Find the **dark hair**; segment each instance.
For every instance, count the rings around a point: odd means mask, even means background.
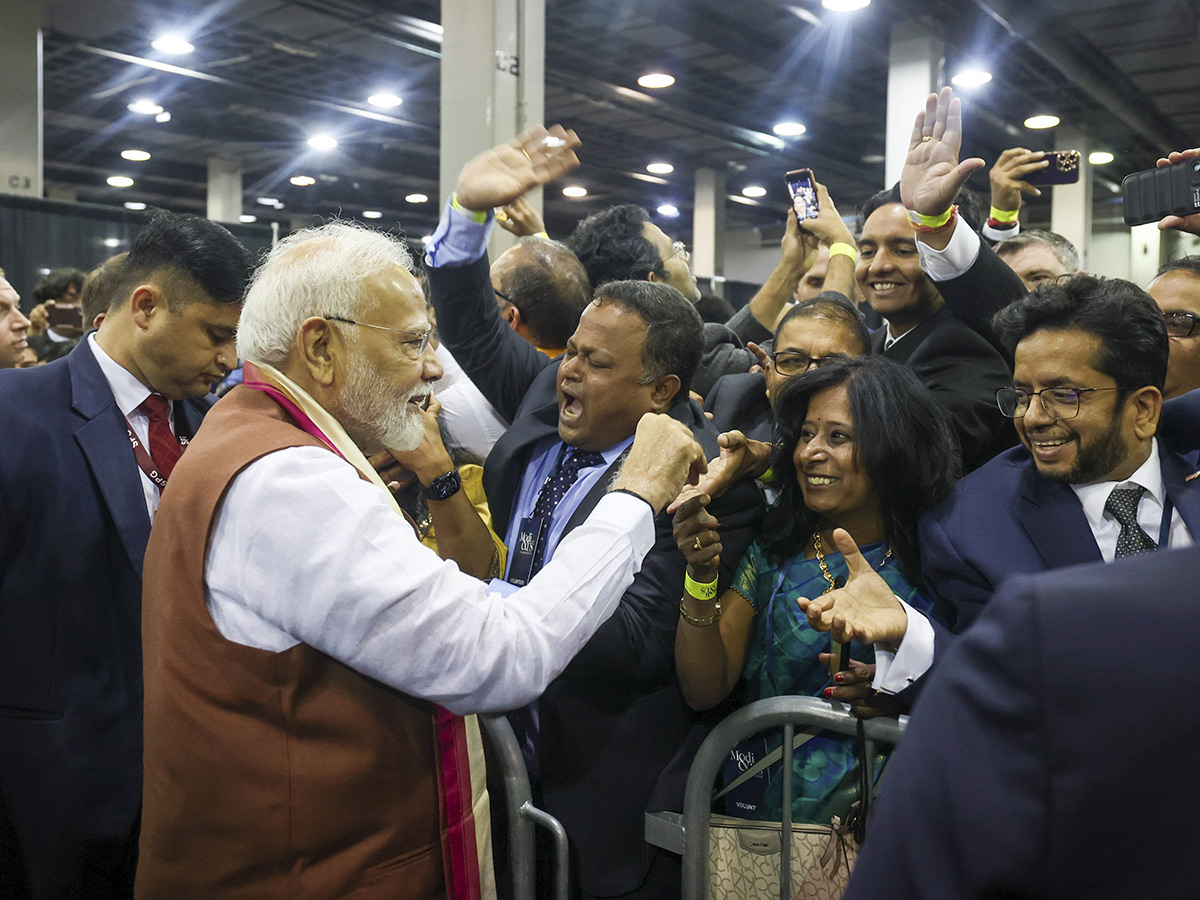
[[[1156,274],[1156,278],[1173,271],[1181,271],[1189,273],[1200,278],[1200,255],[1186,255],[1184,256],[1167,262],[1160,267]]]
[[[73,286],[79,291],[82,287],[85,277],[85,273],[75,268],[65,267],[52,270],[34,286],[32,293],[35,304],[40,304],[50,300],[58,300]]]
[[[994,251],[1000,257],[1017,253],[1025,247],[1036,244],[1041,244],[1049,247],[1066,272],[1073,274],[1079,270],[1079,254],[1074,244],[1062,235],[1048,230],[1032,229],[1022,231],[1013,237],[1003,240],[995,246]]]
[[[819,318],[829,320],[841,326],[853,334],[860,343],[865,355],[870,349],[870,334],[865,323],[865,317],[861,311],[841,295],[834,293],[823,293],[818,296],[796,303],[781,319],[774,333],[773,342],[777,346],[782,332],[785,325],[795,319],[804,318]]]
[[[991,321],[994,331],[1011,357],[1021,340],[1039,330],[1080,330],[1099,338],[1101,348],[1091,365],[1098,371],[1113,378],[1120,387],[1136,389],[1145,386],[1163,388],[1167,369],[1169,345],[1162,314],[1150,296],[1133,283],[1120,279],[1078,275],[1060,282],[1046,282],[996,314]],[[1119,402],[1123,401],[1129,391],[1120,391]]]
[[[963,187],[955,199],[959,215],[973,230],[978,231],[986,219],[981,201],[976,193],[970,189]],[[860,234],[868,217],[880,207],[891,204],[902,204],[899,182],[889,188],[878,192],[867,199],[859,209],[857,219],[857,230]]]
[[[871,479],[879,499],[884,534],[906,579],[915,586],[921,584],[916,522],[922,513],[948,497],[961,469],[959,446],[946,414],[911,369],[883,357],[870,355],[851,359],[839,359],[788,380],[775,397],[776,444],[770,463],[777,475],[781,494],[764,519],[764,538],[769,553],[782,560],[801,552],[818,525],[817,516],[804,505],[793,458],[812,398],[821,391],[841,385],[847,388],[854,432],[854,461]]]
[[[152,214],[135,239],[125,263],[122,277],[117,286],[117,293],[126,293],[145,280],[156,277],[166,282],[164,289],[172,312],[198,298],[194,296],[194,287],[198,287],[213,301],[224,303],[241,303],[253,266],[253,259],[249,251],[224,227],[204,218],[159,210]]]
[[[521,264],[507,271],[501,281],[501,288],[509,301],[518,308],[535,344],[540,347],[562,348],[574,331],[583,310],[591,300],[591,286],[585,269],[568,247],[560,242],[534,236],[524,236],[516,244],[524,250]]]
[[[590,215],[579,223],[566,243],[583,265],[594,288],[613,280],[646,280],[650,273],[665,277],[666,271],[659,253],[652,243],[645,237],[643,227],[650,219],[646,210],[634,204],[621,204]]]
[[[90,328],[96,317],[102,313],[106,313],[115,296],[115,290],[121,280],[128,251],[113,256],[90,271],[84,280],[81,292],[81,306],[84,328]]]
[[[639,383],[647,384],[664,375],[674,374],[681,380],[678,395],[686,398],[701,358],[703,324],[692,303],[676,289],[666,284],[637,280],[608,282],[596,291],[595,304],[600,305],[611,302],[638,314],[646,324],[647,330],[642,357],[644,375]]]

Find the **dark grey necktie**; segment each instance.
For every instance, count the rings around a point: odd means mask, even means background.
[[[1145,488],[1138,486],[1129,488],[1114,488],[1106,501],[1105,508],[1122,526],[1117,540],[1115,558],[1123,558],[1156,549],[1157,544],[1139,525],[1137,515],[1138,504],[1145,493]]]

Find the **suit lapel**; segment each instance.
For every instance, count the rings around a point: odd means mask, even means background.
[[[1021,504],[1019,516],[1022,526],[1048,569],[1089,562],[1102,562],[1101,554],[1078,498],[1069,486],[1049,481],[1037,475],[1031,460],[1022,477]]]
[[[530,462],[532,450],[542,439],[557,432],[558,407],[555,399],[525,415],[518,415],[512,426],[498,439],[484,465],[484,486],[496,533],[502,537],[506,534],[523,477]]]
[[[1159,448],[1162,476],[1167,495],[1180,514],[1195,542],[1200,542],[1200,482],[1200,478],[1189,482],[1185,479],[1195,472],[1195,455],[1186,458],[1171,451],[1160,440]]]
[[[140,579],[150,527],[140,476],[129,441],[125,423],[105,378],[89,346],[83,343],[67,357],[67,365],[70,372],[73,409],[86,419],[73,435],[88,462],[94,480],[103,498],[131,562]]]
[[[900,363],[906,363],[915,351],[931,332],[939,326],[949,314],[948,310],[943,308],[900,337],[888,350],[884,351],[883,346],[886,340],[886,327],[875,334],[881,334],[875,347],[875,353],[881,353],[886,357]]]

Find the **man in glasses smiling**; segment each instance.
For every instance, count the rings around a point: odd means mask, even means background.
[[[1006,452],[961,481],[950,500],[923,520],[920,538],[925,582],[956,629],[968,626],[1002,580],[1014,572],[1038,572],[1077,563],[1112,559],[1156,549],[1190,545],[1200,526],[1200,487],[1188,478],[1198,469],[1196,451],[1183,456],[1160,444],[1156,438],[1167,371],[1168,331],[1160,311],[1143,291],[1127,281],[1080,276],[1055,284],[1045,284],[995,317],[994,328],[1015,360],[1013,383],[996,391],[997,406],[1013,421],[1022,446]]]
[[[1162,311],[1169,339],[1169,359],[1163,397],[1170,399],[1200,387],[1200,331],[1197,327],[1197,321],[1200,317],[1200,256],[1186,256],[1163,265],[1146,291]]]

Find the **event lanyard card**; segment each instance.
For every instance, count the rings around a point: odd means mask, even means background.
[[[516,541],[516,546],[512,548],[510,556],[508,582],[522,587],[532,578],[532,569],[537,548],[544,539],[547,521],[544,517],[531,517],[522,518]]]

